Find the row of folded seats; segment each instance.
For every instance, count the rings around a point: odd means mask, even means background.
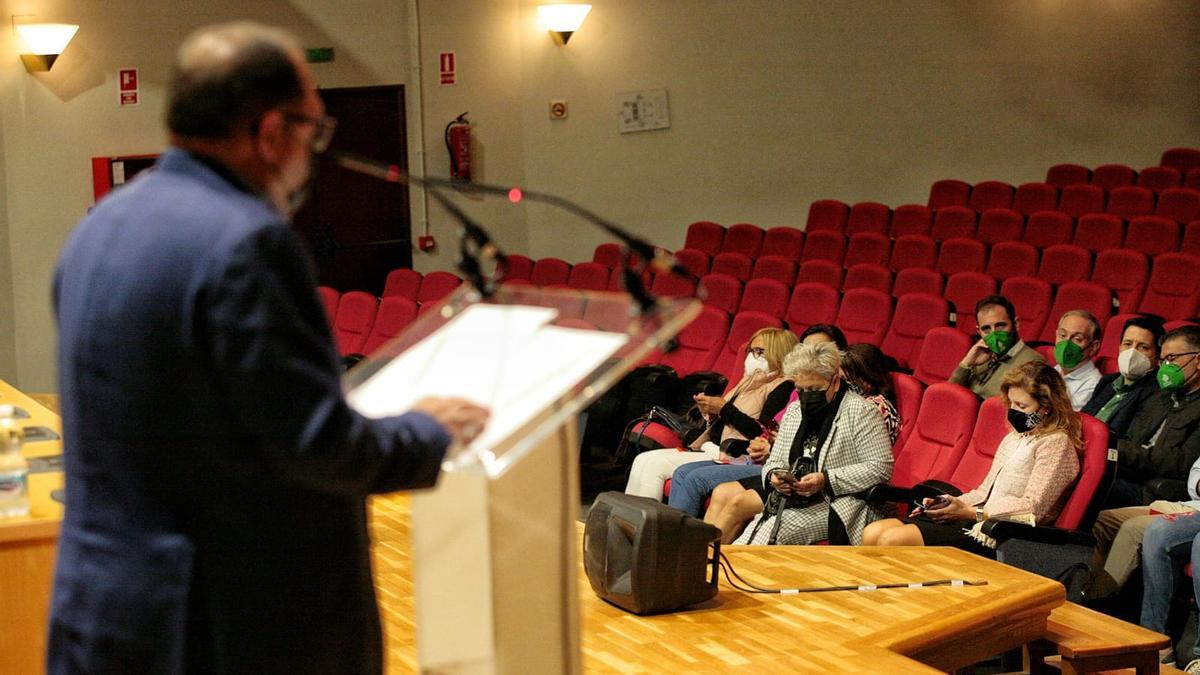
[[[318,293],[330,324],[339,353],[345,356],[370,353],[402,331],[420,315],[430,310],[463,282],[460,277],[447,272],[437,271],[424,275],[407,269],[390,272],[382,299],[368,292],[355,290],[342,293],[332,287],[318,286]],[[404,279],[402,286],[394,285],[394,279]]]

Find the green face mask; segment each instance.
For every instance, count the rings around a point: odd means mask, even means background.
[[[1063,340],[1056,343],[1054,354],[1056,362],[1065,369],[1072,369],[1080,364],[1084,359],[1084,350],[1075,343],[1069,340]]]
[[[994,330],[982,338],[992,352],[997,355],[1002,355],[1008,351],[1015,343],[1015,336],[1011,331]]]
[[[1182,389],[1186,382],[1183,369],[1179,366],[1172,363],[1162,363],[1157,373],[1157,381],[1160,388],[1165,391],[1176,391]]]

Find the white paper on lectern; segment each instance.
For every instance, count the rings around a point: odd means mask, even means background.
[[[469,449],[493,449],[550,406],[620,349],[629,339],[626,334],[566,328],[550,324],[559,313],[552,308],[511,305],[472,305],[441,328],[397,357],[347,395],[350,405],[367,417],[376,418],[401,414],[424,396],[460,396],[487,406],[492,411],[488,423]]]

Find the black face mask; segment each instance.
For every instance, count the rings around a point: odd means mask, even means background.
[[[826,397],[826,390],[818,390],[816,391],[800,391],[798,398],[803,416],[811,418],[822,413],[829,403]]]
[[[1042,415],[1036,411],[1032,413],[1025,413],[1015,409],[1010,408],[1007,414],[1007,418],[1010,424],[1018,433],[1025,433],[1037,427],[1042,422]]]

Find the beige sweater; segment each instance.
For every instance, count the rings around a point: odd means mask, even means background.
[[[1031,512],[1039,524],[1050,523],[1060,513],[1066,489],[1077,479],[1080,467],[1078,455],[1066,434],[1061,432],[1038,437],[1012,431],[1001,441],[988,473],[980,486],[962,495],[961,499],[968,504],[983,508],[990,517],[1023,512]]]

